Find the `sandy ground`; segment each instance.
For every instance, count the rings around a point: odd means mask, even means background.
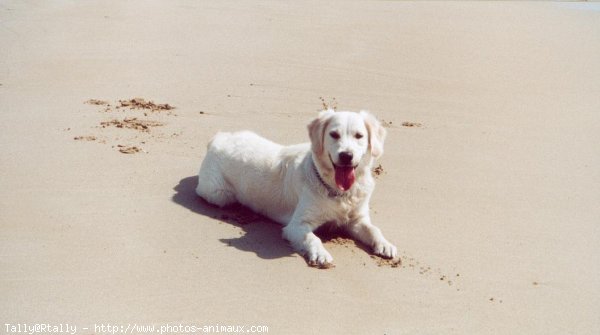
[[[100,333],[93,324],[129,324],[267,325],[271,334],[594,334],[600,333],[600,47],[600,6],[596,4],[518,3],[407,3],[403,2],[285,3],[274,2],[0,1],[0,332],[7,332],[6,323],[67,323],[78,326],[78,334]],[[194,194],[195,176],[210,137],[218,130],[250,129],[285,144],[307,141],[305,125],[324,104],[347,110],[369,109],[388,124],[388,138],[372,206],[373,220],[403,254],[398,268],[374,258],[350,241],[336,238],[326,243],[337,264],[333,270],[313,270],[280,239],[281,227],[239,209],[220,211],[203,204]],[[147,108],[149,101],[176,109]]]

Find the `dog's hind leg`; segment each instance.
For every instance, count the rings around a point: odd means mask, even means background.
[[[201,166],[198,178],[198,184],[196,188],[196,193],[210,203],[222,207],[236,202],[235,194],[231,185],[226,181],[219,168],[210,162],[210,160],[205,159]]]

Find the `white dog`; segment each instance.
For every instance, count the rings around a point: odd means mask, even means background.
[[[322,112],[308,126],[311,143],[283,146],[270,141],[248,131],[232,133],[217,133],[210,142],[199,172],[197,194],[210,203],[221,206],[238,202],[284,225],[283,237],[288,240],[296,251],[304,255],[311,266],[329,267],[334,260],[313,231],[325,223],[334,223],[343,228],[354,238],[373,248],[374,253],[386,258],[396,258],[398,249],[384,238],[380,230],[371,223],[369,212],[369,200],[375,184],[370,171],[374,160],[382,155],[386,131],[372,114],[362,111],[358,113],[327,110]]]

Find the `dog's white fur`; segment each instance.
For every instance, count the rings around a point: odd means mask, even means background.
[[[221,206],[238,202],[284,225],[283,237],[288,240],[296,251],[304,255],[311,266],[327,267],[334,260],[313,231],[324,223],[334,223],[345,229],[352,237],[373,248],[373,253],[390,259],[397,256],[397,248],[384,238],[380,230],[371,223],[369,212],[369,200],[375,184],[370,171],[375,159],[382,155],[386,132],[377,119],[367,112],[337,112],[327,110],[320,113],[308,126],[311,143],[286,146],[277,144],[248,131],[232,133],[218,132],[210,142],[199,172],[197,194],[210,203]],[[336,186],[334,164],[339,164],[340,152],[352,153],[352,163],[355,168],[355,182],[345,192]]]

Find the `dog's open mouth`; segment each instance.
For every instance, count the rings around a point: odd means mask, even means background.
[[[342,191],[346,191],[350,189],[353,184],[355,180],[355,167],[351,166],[338,166],[334,164],[335,172],[335,179],[337,187]]]
[[[335,178],[336,186],[342,191],[346,191],[350,189],[353,184],[355,180],[355,172],[356,166],[348,165],[341,166],[334,163],[330,156],[330,159],[335,171]]]

